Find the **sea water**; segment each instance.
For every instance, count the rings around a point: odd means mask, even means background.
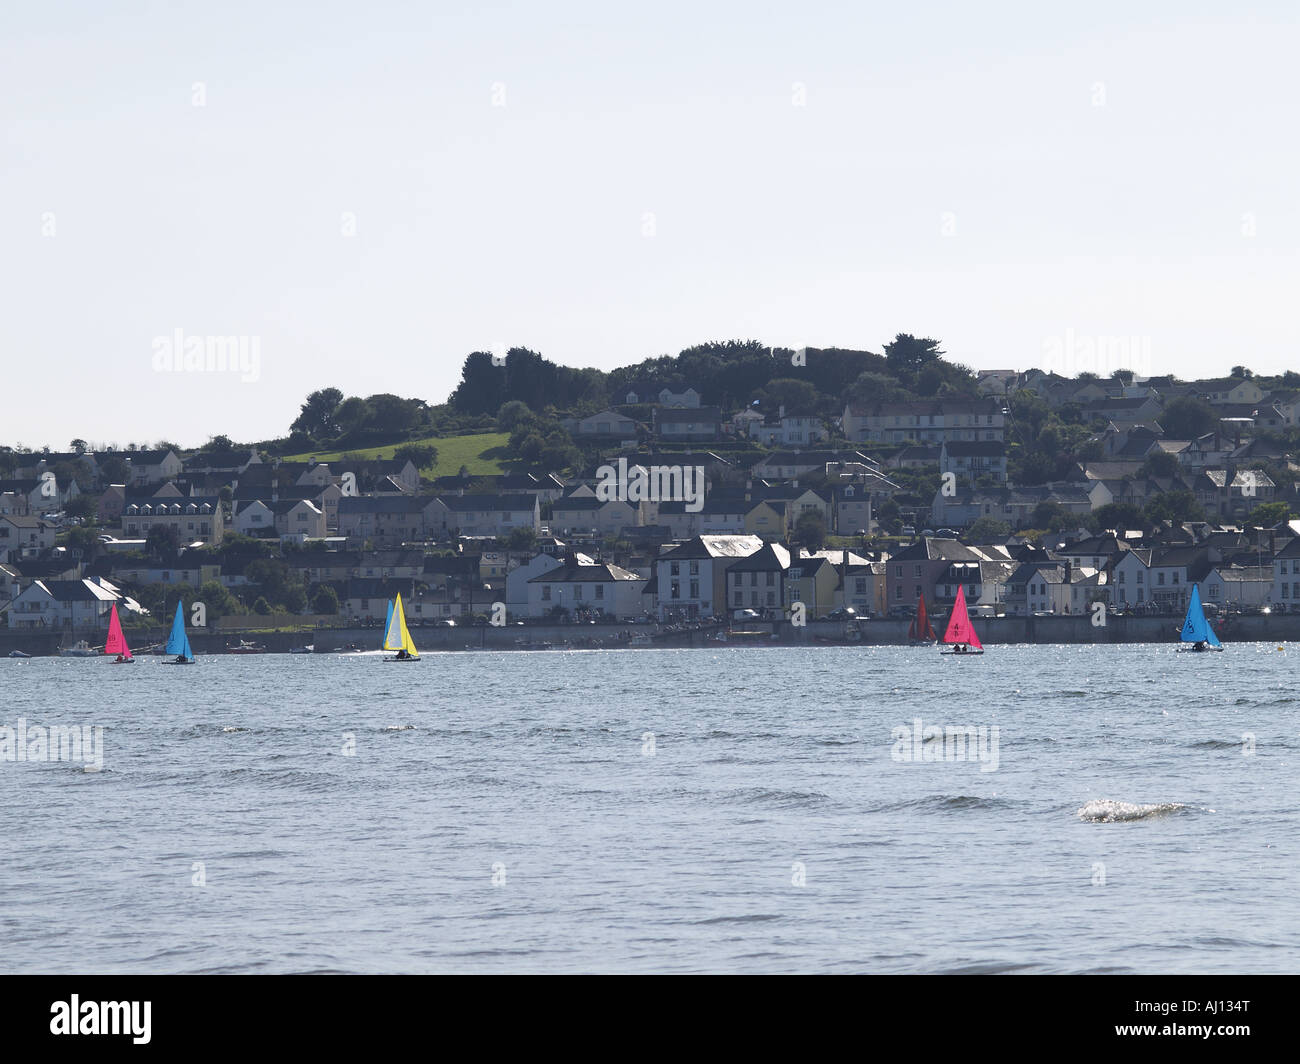
[[[993,647],[981,658],[940,657],[934,648],[770,648],[425,654],[417,664],[389,665],[373,655],[213,656],[181,669],[147,657],[128,669],[91,659],[0,660],[0,792],[6,823],[0,869],[0,970],[21,972],[1287,972],[1300,969],[1300,695],[1294,679],[1300,648],[1235,643],[1224,654],[1176,655],[1171,645]],[[19,719],[29,754],[33,730],[103,728],[99,764],[58,742],[19,760]]]

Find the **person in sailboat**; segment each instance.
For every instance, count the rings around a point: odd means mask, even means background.
[[[405,649],[399,649],[396,655],[396,660],[407,660],[410,656]]]

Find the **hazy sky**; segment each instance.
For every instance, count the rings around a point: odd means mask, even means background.
[[[65,447],[69,440],[201,443],[214,432],[252,440],[284,433],[307,392],[331,384],[352,395],[385,391],[443,402],[468,351],[524,344],[561,363],[610,367],[714,339],[878,349],[899,330],[940,338],[951,357],[978,367],[1113,369],[1114,351],[1184,377],[1222,373],[1239,362],[1265,373],[1299,367],[1296,100],[1300,98],[1296,4],[1163,3],[1014,4],[594,3],[52,2],[0,7],[0,442]],[[155,337],[246,336],[258,342],[258,374],[156,370]],[[1112,355],[1092,357],[1087,342],[1110,338]]]

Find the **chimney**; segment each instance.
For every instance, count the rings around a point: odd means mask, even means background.
[[[1071,560],[1067,558],[1064,563],[1064,582],[1068,587],[1072,582],[1072,564]]]

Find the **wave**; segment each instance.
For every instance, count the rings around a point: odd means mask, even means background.
[[[818,805],[831,801],[829,795],[821,792],[811,792],[789,791],[761,788],[743,788],[717,797],[724,801],[736,802],[742,804],[763,804],[784,807],[805,807]]]
[[[1086,802],[1076,813],[1081,820],[1100,823],[1133,821],[1175,813],[1187,808],[1184,803],[1166,803],[1144,804],[1105,799],[1096,799]]]
[[[994,797],[986,797],[960,794],[962,795],[932,795],[920,798],[890,803],[872,808],[872,812],[890,812],[906,810],[934,811],[943,812],[977,809],[991,809],[1004,808],[1018,804],[1009,799]]]

